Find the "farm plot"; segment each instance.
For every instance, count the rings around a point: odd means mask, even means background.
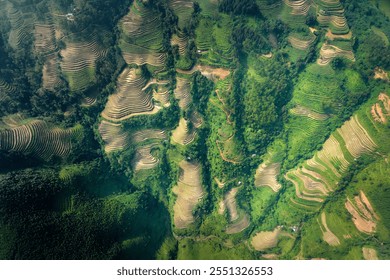
[[[148,64],[155,66],[163,66],[166,58],[166,55],[163,50],[163,38],[161,22],[159,19],[158,13],[145,6],[142,1],[133,1],[133,3],[128,14],[122,18],[119,25],[121,29],[121,37],[119,45],[122,50],[123,56],[128,65],[135,64],[139,65]]]
[[[121,124],[116,124],[103,120],[102,120],[100,124],[98,129],[101,137],[105,144],[105,151],[107,154],[114,151],[119,150],[121,150],[125,148],[129,145],[129,137],[128,133],[125,132],[122,127]]]
[[[24,42],[27,41],[33,32],[33,26],[32,22],[33,20],[30,15],[23,14],[20,10],[16,9],[12,3],[8,1],[6,6],[7,14],[6,14],[9,20],[11,26],[8,41],[12,48],[17,49],[23,48]]]
[[[326,114],[321,114],[311,110],[311,109],[305,107],[300,105],[298,105],[296,106],[290,110],[290,113],[299,116],[304,116],[314,120],[321,121],[323,121],[329,118],[330,117]]]
[[[365,260],[378,260],[378,258],[377,251],[375,249],[367,247],[363,247],[362,250],[363,256]]]
[[[282,232],[282,228],[281,227],[277,227],[272,231],[265,231],[259,232],[252,238],[251,243],[252,247],[257,251],[264,251],[266,250],[277,246],[279,240],[279,236],[280,236]]]
[[[56,50],[56,46],[55,35],[54,25],[50,24],[47,24],[35,23],[34,28],[34,43],[35,51],[40,54],[48,54],[53,52]]]
[[[316,62],[320,65],[326,65],[330,63],[334,58],[338,57],[342,57],[347,59],[351,61],[355,61],[355,57],[352,50],[347,50],[341,49],[341,48],[334,45],[332,45],[328,43],[324,43],[321,48],[320,52],[320,56]]]
[[[296,0],[298,1],[290,0],[283,0],[283,4],[282,11],[280,16],[284,22],[288,24],[293,27],[298,26],[305,23],[306,16],[308,15],[310,9],[312,4],[312,0]]]
[[[294,184],[296,191],[296,196],[302,201],[315,201],[321,204],[325,197],[336,188],[339,180],[353,160],[366,153],[371,153],[375,150],[377,146],[370,136],[359,121],[357,115],[355,115],[333,134],[329,138],[324,144],[322,150],[316,153],[312,159],[306,161],[303,166],[288,172],[285,177]]]
[[[378,98],[378,102],[371,106],[371,114],[374,120],[374,121],[379,122],[385,124],[387,123],[387,119],[390,115],[390,99],[387,94],[383,93],[381,93]]]
[[[145,170],[151,169],[157,166],[159,162],[159,159],[153,156],[152,151],[154,149],[158,147],[158,144],[155,143],[147,145],[138,147],[136,150],[134,158],[132,160],[132,167],[134,171]]]
[[[178,25],[181,30],[184,28],[191,18],[191,15],[193,11],[193,1],[179,0],[170,0],[168,3],[170,7],[178,17]]]
[[[189,79],[177,77],[176,84],[176,88],[174,91],[175,98],[178,99],[180,109],[184,110],[189,106],[192,101],[192,98],[190,93],[191,91],[191,86],[190,81]]]
[[[375,212],[369,201],[364,193],[365,192],[360,191],[359,195],[355,196],[353,200],[347,198],[347,201],[345,202],[345,206],[348,211],[352,216],[352,220],[354,224],[359,231],[364,233],[369,234],[375,233],[376,229],[377,222],[379,218]]]
[[[233,234],[238,233],[244,230],[249,226],[250,222],[248,215],[238,208],[236,198],[236,196],[239,190],[240,189],[236,187],[227,192],[225,196],[223,201],[225,206],[228,211],[230,224],[227,226],[226,231],[227,234]]]
[[[196,220],[193,214],[193,210],[202,198],[204,194],[202,186],[201,173],[201,165],[197,162],[189,162],[184,160],[179,163],[180,173],[178,183],[172,190],[177,197],[173,208],[174,212],[174,224],[176,228],[181,229],[187,228],[190,225]]]
[[[255,178],[255,186],[259,187],[263,186],[267,186],[271,188],[274,192],[278,192],[282,186],[278,183],[277,178],[278,174],[279,176],[280,168],[280,163],[271,163],[273,164],[262,163],[256,171]]]
[[[179,122],[179,126],[172,132],[172,141],[175,143],[182,145],[187,145],[193,142],[196,136],[196,132],[195,128],[192,123],[188,120],[183,119],[182,117]]]
[[[25,124],[6,129],[0,131],[0,150],[11,151],[16,151],[30,153],[45,160],[49,160],[52,156],[63,157],[67,157],[70,153],[72,149],[72,142],[78,139],[82,134],[82,127],[78,126],[68,129],[63,129],[55,127],[43,121],[37,120],[33,120]]]
[[[327,213],[323,212],[321,214],[321,221],[318,221],[323,236],[323,240],[331,246],[336,246],[340,245],[340,241],[338,238],[328,227],[326,219],[326,214]]]
[[[61,63],[61,68],[67,80],[72,91],[82,90],[88,87],[90,83],[94,81],[95,77],[95,70],[96,60],[105,56],[106,51],[101,48],[97,43],[93,36],[91,36],[85,39],[87,40],[82,42],[68,39],[66,41],[66,49],[61,50],[60,54],[62,58]]]
[[[42,73],[42,80],[43,88],[50,90],[54,90],[55,86],[60,83],[60,60],[59,60],[56,42],[54,24],[35,23],[34,28],[34,48],[36,53],[42,55],[44,58],[44,63]]]
[[[301,50],[307,50],[314,42],[316,38],[315,34],[309,33],[309,36],[302,36],[301,34],[295,33],[291,33],[288,38],[288,42],[290,43],[293,48]]]
[[[147,82],[138,69],[127,68],[119,75],[117,82],[117,92],[109,96],[106,106],[101,115],[105,119],[116,122],[122,121],[136,115],[147,114],[155,114],[160,108],[153,104],[152,94],[149,88],[144,88]]]

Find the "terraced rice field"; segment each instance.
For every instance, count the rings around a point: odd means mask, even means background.
[[[289,13],[291,15],[296,17],[300,16],[303,17],[307,15],[311,6],[312,2],[312,0],[283,0],[283,1],[286,6],[290,8]]]
[[[183,110],[185,110],[189,105],[192,101],[191,92],[191,87],[190,80],[188,79],[177,77],[176,82],[176,88],[174,92],[175,98],[178,99],[179,103],[179,107]]]
[[[33,24],[32,26],[33,19],[27,17],[30,15],[23,14],[17,9],[16,9],[12,3],[8,1],[6,6],[7,14],[6,14],[9,20],[11,26],[8,40],[11,47],[15,49],[19,49],[23,46],[23,42],[29,39],[29,38],[33,32]]]
[[[387,123],[387,120],[390,115],[390,99],[387,94],[383,93],[381,93],[378,98],[378,102],[371,106],[371,114],[374,120],[374,121],[379,122],[385,124]]]
[[[136,0],[131,7],[129,13],[121,20],[120,25],[122,33],[120,44],[123,54],[123,56],[128,65],[135,64],[139,65],[148,64],[155,66],[163,66],[167,55],[164,52],[162,43],[163,39],[161,21],[159,20],[158,13],[147,7],[140,1]]]
[[[131,68],[127,68],[118,76],[116,93],[109,96],[108,101],[101,115],[105,119],[116,122],[125,120],[133,116],[144,114],[155,114],[160,108],[154,105],[151,91],[146,87],[147,81],[139,72],[139,70]]]
[[[187,36],[183,35],[185,34],[181,32],[178,32],[177,36],[176,34],[173,35],[171,41],[171,45],[173,46],[177,45],[179,50],[179,54],[181,55],[185,55],[187,46],[188,46],[188,40]]]
[[[375,249],[367,247],[363,247],[362,250],[363,256],[365,260],[378,260],[378,258],[377,251]]]
[[[293,183],[295,187],[297,197],[302,201],[310,201],[319,203],[323,202],[326,196],[336,188],[339,180],[353,160],[366,153],[372,153],[377,146],[365,129],[360,123],[357,116],[355,115],[333,134],[329,138],[324,144],[322,150],[316,153],[312,159],[308,160],[300,167],[287,173],[285,178]]]
[[[325,65],[337,57],[343,57],[354,62],[355,60],[354,54],[352,50],[352,34],[350,31],[346,18],[344,14],[344,10],[339,0],[316,0],[314,1],[317,11],[317,20],[322,27],[328,28],[328,31],[326,35],[326,41],[322,46],[320,52],[320,56],[317,62],[320,65]]]
[[[310,32],[311,36],[303,37],[298,34],[292,33],[288,38],[289,43],[295,48],[301,50],[307,50],[314,42],[316,38],[316,36]]]
[[[323,240],[331,246],[336,246],[340,245],[340,241],[336,235],[329,229],[326,220],[326,214],[327,213],[323,212],[321,214],[321,221],[318,221],[321,230],[323,235]]]
[[[76,126],[75,128],[63,129],[55,127],[43,121],[37,120],[32,120],[26,124],[20,125],[11,128],[0,130],[0,150],[11,151],[16,151],[30,153],[43,159],[48,160],[53,156],[62,157],[67,157],[70,153],[72,149],[72,142],[82,134],[82,130],[81,126]]]
[[[359,231],[367,234],[371,234],[376,232],[376,228],[377,222],[379,218],[375,212],[369,201],[365,195],[361,190],[359,196],[355,196],[353,200],[347,198],[347,201],[345,202],[345,206],[348,211],[352,216],[352,220],[354,224]]]
[[[266,250],[277,246],[279,239],[279,237],[282,231],[281,227],[276,227],[273,231],[269,231],[259,232],[252,238],[251,243],[252,247],[257,251],[264,251]]]
[[[55,36],[54,24],[35,23],[34,28],[34,48],[36,53],[44,56],[44,63],[42,73],[42,78],[43,88],[50,90],[54,90],[55,86],[59,84],[60,80],[60,61],[58,57],[58,54]]]
[[[298,105],[289,111],[292,113],[292,114],[300,116],[304,116],[314,120],[323,121],[329,118],[329,116],[325,114],[321,114],[313,111],[310,109],[300,105]]]
[[[5,81],[0,78],[0,101],[5,102],[5,101],[7,98],[9,103],[12,102],[12,93],[14,92],[15,88],[11,85]]]
[[[239,190],[239,188],[235,187],[237,188],[233,188],[228,192],[227,192],[224,198],[223,202],[227,210],[228,210],[229,218],[230,225],[226,228],[226,233],[229,234],[233,234],[238,233],[242,231],[248,227],[250,223],[248,215],[244,213],[238,208],[236,200],[236,196]]]
[[[55,87],[59,84],[60,80],[60,61],[56,52],[52,54],[46,56],[46,60],[43,66],[42,75],[42,80],[43,86],[45,89],[54,90]]]
[[[270,164],[262,163],[256,171],[255,178],[255,186],[259,187],[263,186],[267,186],[271,188],[274,192],[278,192],[282,186],[278,183],[277,178],[278,174],[279,176],[280,168],[280,164],[278,163],[274,163]]]
[[[192,125],[190,121],[184,119],[184,118],[180,118],[179,126],[172,132],[172,141],[175,143],[182,145],[187,145],[193,142],[196,136],[196,131]]]
[[[316,62],[320,65],[326,65],[330,63],[334,58],[339,57],[343,57],[351,61],[355,61],[355,57],[352,50],[344,50],[336,46],[326,43],[324,43],[321,48],[320,52],[320,56]]]
[[[118,150],[121,150],[127,147],[129,143],[129,137],[128,133],[125,132],[122,127],[121,124],[116,124],[103,120],[102,120],[100,124],[98,129],[101,137],[105,144],[105,152],[108,153]]]
[[[204,193],[202,188],[201,169],[201,165],[197,162],[189,162],[184,160],[179,163],[180,173],[178,183],[172,190],[177,197],[173,208],[174,212],[174,224],[176,229],[182,229],[186,228],[190,225],[195,221],[195,217],[193,215],[193,211],[196,206],[202,198]]]
[[[184,27],[188,22],[191,18],[191,15],[193,11],[193,1],[179,0],[170,0],[168,3],[170,8],[171,8],[178,17],[178,25],[180,29],[183,29]]]
[[[90,36],[86,41],[80,42],[72,41],[69,39],[66,43],[66,48],[60,52],[62,58],[61,63],[61,68],[69,84],[71,90],[75,91],[78,90],[82,90],[88,87],[89,84],[94,81],[95,77],[95,70],[96,60],[105,56],[106,51],[101,48],[97,43],[93,36]]]
[[[245,230],[250,225],[250,221],[249,217],[246,213],[242,213],[239,219],[238,219],[233,223],[227,227],[225,232],[228,234],[234,234],[239,233]]]
[[[167,138],[167,135],[165,131],[158,129],[143,129],[131,133],[130,136],[130,141],[135,144],[138,144],[146,141],[155,140],[162,140]]]
[[[155,144],[151,144],[139,147],[136,150],[135,155],[132,161],[132,167],[134,171],[145,170],[151,169],[157,166],[159,162],[159,159],[153,156],[152,151],[154,149],[158,147],[158,145],[154,143]]]

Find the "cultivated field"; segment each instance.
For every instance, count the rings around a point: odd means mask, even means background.
[[[359,158],[362,154],[375,152],[374,151],[377,146],[365,129],[360,123],[356,114],[340,128],[336,132],[332,134],[324,144],[322,149],[314,155],[312,159],[308,160],[300,167],[287,173],[285,177],[293,183],[296,191],[296,195],[299,199],[301,205],[304,201],[309,201],[322,203],[327,195],[331,192],[336,189],[339,180],[345,172],[354,159]],[[312,204],[307,206],[314,206]]]
[[[255,178],[255,186],[259,187],[263,186],[267,186],[271,188],[274,192],[278,192],[282,186],[278,183],[277,178],[278,174],[279,176],[280,168],[280,164],[278,163],[268,164],[262,163],[256,171]]]
[[[172,133],[172,138],[171,138],[173,142],[182,145],[187,145],[193,142],[196,136],[196,131],[194,126],[190,121],[186,120],[183,118],[181,118],[178,126]]]
[[[54,126],[44,121],[36,120],[32,120],[24,124],[16,125],[11,128],[0,130],[0,150],[11,151],[16,151],[30,153],[45,160],[48,160],[52,157],[67,157],[70,153],[72,149],[72,142],[78,139],[82,134],[82,127],[78,126],[68,129],[62,129]]]
[[[154,105],[152,95],[152,93],[148,87],[146,87],[147,81],[142,75],[139,70],[131,68],[125,68],[118,78],[116,93],[110,95],[107,103],[102,113],[102,117],[108,120],[116,122],[125,120],[135,115],[148,114],[155,114],[160,108]]]
[[[179,229],[187,228],[191,224],[194,222],[195,218],[193,215],[193,211],[196,206],[202,198],[204,193],[203,192],[201,176],[201,167],[199,163],[195,162],[190,162],[182,160],[179,165],[180,169],[180,173],[178,183],[172,190],[177,197],[173,208],[174,222],[175,227]]]
[[[155,66],[164,66],[166,55],[163,51],[163,47],[162,43],[163,39],[161,22],[157,12],[145,6],[142,1],[136,0],[130,8],[129,14],[122,18],[119,24],[122,32],[120,42],[120,46],[122,50],[123,56],[128,65],[135,64],[139,65],[148,64]]]
[[[96,60],[105,56],[106,52],[96,41],[93,35],[92,35],[84,41],[71,40],[69,37],[66,41],[66,49],[61,50],[60,54],[62,58],[61,63],[61,68],[69,84],[71,90],[75,91],[78,90],[82,90],[88,87],[95,78],[95,70]]]
[[[273,231],[269,231],[259,232],[252,238],[251,243],[252,247],[257,251],[264,251],[266,250],[277,246],[279,239],[279,237],[282,231],[281,227],[276,227]]]
[[[124,132],[122,127],[121,124],[116,124],[103,120],[102,120],[99,126],[99,132],[101,137],[105,144],[105,152],[108,153],[118,150],[121,150],[127,147],[129,143],[129,137],[128,133]]]
[[[323,212],[321,214],[321,221],[318,221],[319,224],[323,235],[323,240],[331,246],[336,246],[340,245],[340,241],[338,238],[328,227],[326,219],[326,214],[327,213]]]
[[[345,203],[345,207],[352,216],[352,220],[356,227],[359,231],[367,234],[371,234],[376,232],[376,227],[379,217],[378,217],[364,193],[360,191],[359,195],[354,197],[352,201],[349,197]]]

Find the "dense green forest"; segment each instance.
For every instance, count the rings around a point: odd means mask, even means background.
[[[0,259],[390,259],[390,162],[390,9],[386,0],[329,0],[125,0],[6,0],[0,2]]]

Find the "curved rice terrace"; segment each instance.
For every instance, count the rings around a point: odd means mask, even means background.
[[[129,145],[129,137],[128,133],[124,131],[121,124],[112,123],[104,120],[102,120],[98,128],[100,136],[104,142],[105,143],[105,147],[104,148],[106,153],[109,153],[117,150],[121,150],[125,148]]]
[[[33,29],[33,25],[32,23],[33,19],[31,14],[23,14],[20,10],[16,9],[12,3],[7,2],[7,13],[8,17],[11,27],[8,40],[11,47],[18,49],[22,48],[23,43],[30,37]]]
[[[122,19],[120,23],[121,35],[120,43],[119,44],[122,51],[122,54],[127,64],[135,64],[139,65],[148,64],[155,66],[163,66],[165,62],[166,56],[163,49],[163,35],[161,31],[161,22],[159,19],[158,14],[146,6],[141,1],[136,0],[131,7],[129,13],[124,17]]]
[[[95,79],[95,70],[96,60],[103,58],[106,52],[96,41],[93,35],[81,42],[72,40],[69,38],[66,39],[66,48],[60,51],[61,58],[61,68],[63,73],[69,84],[70,89],[73,91],[82,90],[88,87]]]
[[[14,151],[30,153],[45,160],[48,160],[52,157],[60,157],[65,158],[72,152],[72,142],[76,141],[82,134],[82,127],[78,126],[68,129],[63,129],[50,125],[44,121],[36,120],[31,120],[26,123],[10,128],[0,130],[0,150],[7,151]]]
[[[190,93],[191,88],[190,81],[189,79],[185,78],[177,77],[176,82],[176,88],[174,91],[175,98],[178,99],[179,105],[179,107],[183,110],[184,110],[191,104],[192,100]]]
[[[280,163],[276,163],[268,164],[264,163],[256,170],[255,179],[255,186],[258,187],[266,186],[271,188],[274,192],[278,192],[282,186],[278,183],[277,178],[278,174],[279,176],[280,170]]]
[[[249,216],[242,210],[238,207],[236,199],[236,196],[239,191],[239,188],[232,188],[231,190],[227,192],[224,199],[224,203],[228,212],[229,220],[229,224],[226,229],[226,233],[229,234],[235,234],[241,232],[247,228],[250,224]]]
[[[293,33],[289,35],[288,40],[289,42],[292,46],[293,47],[300,50],[307,50],[314,42],[316,38],[315,34],[309,33],[309,36],[302,36],[301,34],[295,33]]]
[[[158,165],[159,161],[152,153],[153,149],[156,149],[158,145],[156,144],[152,144],[143,146],[137,148],[135,152],[135,155],[132,161],[132,166],[134,171],[145,170],[151,169],[156,167]]]
[[[153,102],[153,95],[149,87],[146,87],[147,81],[143,76],[139,69],[129,68],[125,68],[118,78],[117,83],[117,90],[115,94],[110,95],[104,110],[101,115],[105,119],[116,122],[122,121],[134,116],[144,114],[155,114],[159,109]]]
[[[170,7],[178,17],[178,27],[182,30],[189,21],[190,21],[192,12],[193,12],[193,1],[179,0],[169,0],[169,5]]]
[[[42,82],[43,88],[47,89],[52,90],[60,83],[60,61],[58,55],[58,53],[55,36],[55,28],[53,24],[43,23],[35,23],[34,28],[34,48],[36,53],[43,56],[45,60],[42,71]]]
[[[253,237],[251,241],[251,246],[257,251],[264,251],[266,250],[277,246],[279,239],[279,237],[282,233],[282,228],[279,226],[272,231],[269,231],[259,232],[255,235]]]
[[[313,158],[305,162],[300,168],[290,171],[286,175],[286,179],[290,181],[294,184],[296,195],[301,201],[312,201],[322,203],[329,194],[337,188],[338,181],[346,171],[349,165],[363,154],[369,154],[374,152],[378,145],[372,139],[365,128],[360,124],[358,116],[355,115],[340,128],[329,137],[325,142],[321,150],[315,154]]]
[[[189,162],[184,160],[179,163],[180,172],[179,170],[179,177],[177,185],[173,187],[172,192],[176,195],[176,199],[173,208],[173,219],[174,225],[176,229],[183,229],[188,227],[194,222],[196,218],[193,214],[193,210],[202,198],[204,193],[203,191],[201,179],[201,167],[199,163],[195,162]]]
[[[172,133],[172,142],[182,145],[187,145],[193,142],[196,136],[196,130],[193,123],[189,120],[185,120],[184,118],[181,118],[178,126]]]

